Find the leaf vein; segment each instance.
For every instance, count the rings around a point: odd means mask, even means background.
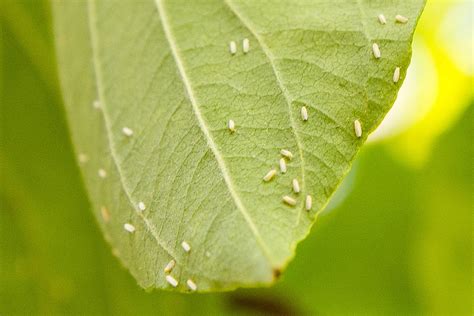
[[[305,166],[303,153],[302,149],[302,145],[298,135],[295,131],[296,131],[296,125],[293,116],[291,107],[292,99],[281,78],[276,68],[275,62],[276,58],[275,57],[260,35],[256,32],[250,22],[240,14],[236,8],[231,2],[231,0],[224,0],[224,3],[228,6],[230,10],[240,21],[249,31],[255,38],[258,42],[264,53],[268,59],[271,66],[276,79],[278,85],[287,103],[290,121],[293,128],[293,132],[298,147],[298,151],[301,161],[301,186],[302,192],[305,192],[306,187],[305,178]],[[298,212],[297,225],[300,222],[301,214],[304,211],[302,207],[299,213]]]
[[[200,110],[198,101],[195,95],[190,81],[187,76],[185,68],[173,35],[170,26],[163,2],[162,0],[155,0],[156,7],[159,15],[161,24],[177,67],[182,80],[189,97],[193,110],[200,127],[206,138],[207,142],[215,157],[220,170],[230,193],[239,211],[240,211],[252,232],[262,250],[264,255],[273,266],[274,261],[269,250],[253,220],[241,200],[236,191],[228,170],[222,157],[212,137]]]
[[[92,1],[90,0],[87,3],[89,28],[91,39],[91,46],[92,50],[94,71],[99,97],[101,101],[103,109],[102,109],[104,120],[106,126],[105,130],[106,130],[108,142],[110,146],[112,160],[119,176],[121,186],[133,210],[136,204],[131,197],[123,180],[124,178],[121,170],[117,161],[115,149],[112,143],[112,139],[110,133],[110,123],[107,114],[107,109],[102,84],[101,85],[102,78],[99,61],[97,32],[95,24],[96,19],[94,6]],[[156,232],[155,228],[141,213],[137,213],[138,217],[142,220],[147,228],[148,229],[160,248],[161,248],[177,261],[177,257],[172,250],[167,247],[165,243],[161,240]]]

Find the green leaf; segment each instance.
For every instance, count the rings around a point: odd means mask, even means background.
[[[410,60],[412,35],[425,1],[342,1],[338,3],[322,1],[202,1],[190,3],[186,1],[91,1],[54,1],[57,47],[63,91],[73,141],[91,202],[102,229],[114,252],[143,288],[169,288],[163,269],[170,260],[177,261],[171,275],[179,281],[178,290],[186,291],[186,280],[193,279],[200,291],[221,290],[272,283],[293,255],[297,243],[307,235],[311,226],[347,172],[358,150],[369,133],[375,129],[392,105]],[[288,171],[267,182],[261,179],[272,168],[278,169],[281,148],[290,150],[295,157],[287,161]],[[363,135],[358,139],[354,132],[354,120],[362,122]],[[401,80],[395,84],[391,78],[396,67],[401,67]],[[244,38],[250,39],[250,52],[242,53],[241,43]],[[292,179],[298,179],[301,189],[299,195],[292,192]],[[372,43],[380,46],[381,59],[373,58]],[[286,195],[296,199],[296,206],[286,205],[281,198]],[[236,41],[238,49],[235,55],[229,53],[229,41]],[[408,23],[395,23],[396,13],[408,17]],[[303,122],[300,112],[303,105],[308,109],[309,119]],[[312,196],[312,210],[305,210],[306,195]],[[387,18],[387,24],[381,26],[377,17],[382,12]],[[185,252],[180,245],[185,240],[191,245],[191,252]],[[234,133],[226,127],[231,118],[237,125]],[[134,226],[132,234],[124,229],[125,222]],[[130,128],[134,135],[126,136],[123,127]],[[145,203],[146,210],[139,210],[139,202]],[[97,99],[101,108],[93,107]]]

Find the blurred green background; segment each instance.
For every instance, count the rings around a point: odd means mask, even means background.
[[[176,294],[160,291],[145,293],[113,256],[93,218],[71,147],[56,71],[51,15],[48,0],[0,0],[0,66],[0,315],[21,314],[214,315],[257,314],[326,315],[349,314],[415,314],[472,315],[473,294],[472,290],[473,166],[473,18],[474,4],[471,0],[455,1],[429,0],[415,36],[413,61],[406,81],[392,111],[361,152],[349,176],[315,226],[309,238],[300,244],[295,258],[279,282],[271,288],[242,290],[219,294]]]

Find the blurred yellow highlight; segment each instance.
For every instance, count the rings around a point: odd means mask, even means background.
[[[413,167],[421,167],[430,155],[432,146],[437,137],[455,123],[469,104],[470,100],[473,96],[473,60],[472,23],[474,8],[474,2],[468,1],[427,1],[427,5],[419,23],[414,39],[412,63],[408,71],[408,77],[399,94],[397,101],[385,120],[369,139],[374,142],[388,140],[392,152],[397,158]]]

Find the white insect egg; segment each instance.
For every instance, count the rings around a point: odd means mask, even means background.
[[[281,155],[291,160],[293,157],[293,156],[292,152],[288,151],[290,150],[282,149],[280,152]]]
[[[191,249],[191,247],[187,241],[183,241],[181,244],[181,245],[185,252],[189,252]]]
[[[107,177],[107,173],[104,169],[100,168],[98,171],[98,174],[100,178],[105,178]]]
[[[271,180],[276,174],[276,170],[275,169],[271,169],[263,178],[264,181],[267,182]]]
[[[138,204],[138,208],[140,211],[144,211],[146,208],[146,204],[145,206],[144,202],[139,202]]]
[[[296,193],[299,193],[300,192],[300,188],[298,180],[296,178],[292,180],[293,191]]]
[[[295,206],[296,204],[296,200],[289,196],[283,196],[283,201],[287,204],[291,206]]]
[[[303,121],[307,121],[308,119],[308,112],[306,107],[304,106],[302,106],[301,109],[301,116]]]
[[[89,158],[86,154],[82,153],[81,152],[78,156],[78,161],[83,164],[84,163],[86,163],[89,159]]]
[[[92,102],[93,108],[98,109],[102,108],[101,107],[101,104],[99,100],[95,100]]]
[[[173,258],[172,260],[168,262],[164,269],[165,274],[166,273],[170,273],[173,269],[175,266],[176,262]]]
[[[129,137],[133,135],[133,130],[127,127],[123,127],[122,130],[122,132],[124,135]]]
[[[362,128],[361,124],[359,120],[355,120],[354,123],[354,129],[356,137],[360,138],[362,135]]]
[[[373,54],[376,59],[377,59],[381,58],[381,54],[380,49],[377,43],[373,43],[372,48]]]
[[[242,41],[243,51],[244,53],[248,53],[250,48],[249,40],[250,39],[246,38]]]
[[[134,233],[136,229],[135,226],[129,223],[125,223],[124,226],[123,226],[126,231],[130,233]]]
[[[110,214],[107,208],[108,207],[102,206],[100,210],[101,211],[101,215],[105,223],[109,222],[110,218]]]
[[[171,286],[176,287],[177,287],[178,283],[178,282],[174,277],[170,275],[166,275],[165,280],[166,278],[166,280]]]
[[[188,288],[192,291],[196,291],[197,290],[197,286],[193,280],[189,279],[188,279],[186,283],[187,283]]]
[[[312,197],[311,195],[307,195],[306,197],[305,204],[305,209],[309,211],[310,209],[311,211],[312,205]]]
[[[400,15],[396,15],[395,18],[396,22],[404,24],[408,22],[408,18],[407,18],[404,16]]]
[[[387,23],[386,19],[384,15],[385,14],[380,14],[378,15],[378,19],[381,25],[382,23],[383,25]]]
[[[393,82],[396,83],[399,81],[400,77],[400,67],[396,67],[393,74]]]
[[[237,50],[237,46],[235,41],[231,41],[229,44],[229,51],[232,55],[236,54]]]
[[[228,122],[228,128],[231,132],[235,132],[235,123],[231,118]]]
[[[285,159],[283,158],[282,158],[279,160],[279,164],[281,173],[285,173],[287,172],[287,168]]]

